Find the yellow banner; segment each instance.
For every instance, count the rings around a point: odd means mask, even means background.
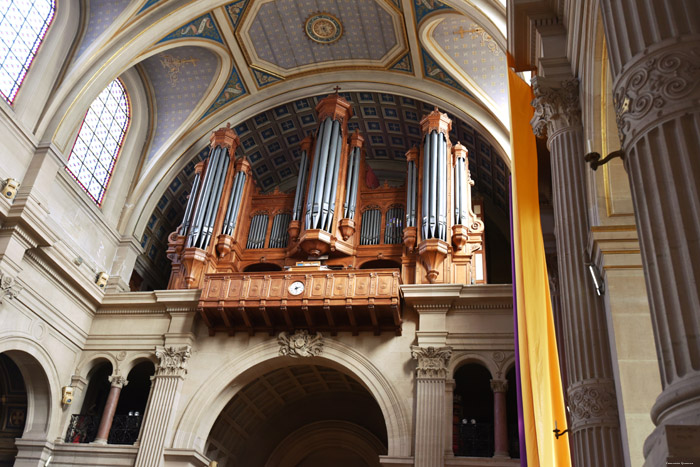
[[[509,68],[512,163],[514,270],[517,301],[517,312],[522,402],[528,467],[560,467],[571,466],[568,435],[556,439],[554,434],[555,422],[561,431],[567,428],[554,326],[541,228],[539,206],[537,153],[535,139],[530,123],[534,110],[531,104],[533,97],[531,88]]]

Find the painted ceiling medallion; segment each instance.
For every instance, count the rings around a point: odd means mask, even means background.
[[[318,13],[309,17],[306,21],[304,28],[305,32],[309,38],[316,42],[324,44],[330,44],[337,41],[342,36],[343,28],[339,19],[328,13]]]

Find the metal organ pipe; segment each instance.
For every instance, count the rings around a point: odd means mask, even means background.
[[[309,189],[307,194],[306,207],[306,228],[312,228],[313,199],[318,188],[317,183],[319,168],[319,157],[320,159],[322,141],[325,134],[326,124],[326,120],[324,120],[319,127],[316,137],[314,152],[314,157],[311,176],[309,184]]]
[[[186,235],[190,224],[190,219],[192,212],[193,207],[195,204],[198,192],[199,185],[201,174],[200,172],[196,172],[191,191],[188,200],[179,235]]]
[[[220,161],[217,169],[217,173],[214,176],[214,181],[212,185],[212,192],[207,207],[207,211],[200,241],[200,248],[205,250],[213,233],[213,226],[221,197],[226,173],[229,164],[228,149],[222,148]]]
[[[210,195],[213,175],[215,168],[219,161],[221,154],[221,147],[215,147],[210,152],[209,160],[206,167],[206,171],[202,185],[201,195],[198,198],[191,229],[187,244],[188,247],[194,246],[199,238],[202,230],[202,224],[204,217],[205,205]]]
[[[343,145],[342,131],[339,122],[333,122],[338,124],[338,136],[337,134],[338,142],[335,154],[335,161],[333,166],[331,186],[329,202],[330,202],[330,208],[326,223],[325,224],[325,230],[329,233],[332,229],[333,222],[335,211],[335,207],[338,184],[338,179],[340,171],[340,161],[342,153]]]
[[[468,179],[467,174],[467,159],[462,157],[461,161],[462,165],[460,173],[460,177],[462,178],[461,201],[461,210],[460,214],[463,220],[463,222],[467,222],[468,213],[471,208],[470,203],[470,194],[471,186]]]
[[[429,238],[433,238],[437,236],[437,188],[439,174],[438,173],[438,163],[437,165],[438,152],[437,131],[432,131],[430,135],[430,181],[429,216]]]
[[[424,239],[429,238],[429,209],[430,179],[430,162],[429,158],[430,144],[430,135],[426,135],[424,139],[423,168],[422,204],[422,236]]]
[[[442,132],[437,135],[438,142],[437,165],[438,169],[437,204],[438,226],[437,237],[442,240],[446,240],[447,196],[447,189],[446,152],[446,141],[445,136]]]
[[[361,147],[354,147],[355,157],[353,167],[352,169],[353,173],[353,187],[351,193],[349,216],[345,216],[347,217],[354,218],[357,203],[357,199],[359,183],[359,170],[361,159]]]
[[[293,220],[299,220],[301,215],[302,205],[302,200],[304,192],[306,180],[308,161],[308,156],[306,151],[302,151],[299,172],[297,183],[293,208]]]
[[[346,182],[346,191],[345,198],[344,211],[343,218],[350,218],[350,204],[352,197],[352,193],[356,188],[353,183],[354,169],[354,164],[356,152],[357,148],[356,147],[351,150],[348,167]]]
[[[246,177],[245,171],[238,171],[235,176],[230,198],[226,216],[223,228],[223,233],[227,235],[232,235],[237,221],[237,217],[240,206],[243,188],[244,188]]]
[[[330,196],[333,183],[332,180],[337,177],[336,164],[336,158],[337,149],[342,146],[340,131],[340,125],[338,121],[333,121],[330,146],[327,156],[327,162],[325,176],[323,182],[323,186],[321,202],[321,213],[320,222],[316,224],[316,228],[327,230],[326,225],[328,220],[330,208]]]

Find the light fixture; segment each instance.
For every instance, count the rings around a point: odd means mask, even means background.
[[[602,277],[596,265],[592,263],[587,263],[587,267],[593,282],[597,295],[600,296],[605,293],[605,285]]]
[[[620,158],[624,160],[624,152],[621,150],[617,150],[612,152],[605,157],[601,159],[601,154],[592,150],[592,143],[589,139],[586,142],[586,153],[583,159],[590,164],[591,168],[595,171],[600,166],[604,165],[614,158]]]

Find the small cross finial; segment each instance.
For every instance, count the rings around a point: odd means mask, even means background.
[[[461,25],[459,29],[454,31],[453,34],[454,35],[460,34],[460,38],[464,38],[464,34],[471,31],[466,30],[465,31]]]
[[[226,126],[229,130],[231,127],[231,123],[229,122],[228,121]]]
[[[340,87],[336,85],[337,86],[333,88],[336,94],[338,94],[339,90],[341,89]]]

